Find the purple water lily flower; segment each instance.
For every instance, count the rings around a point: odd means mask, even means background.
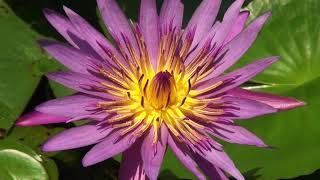
[[[94,145],[82,160],[83,166],[90,166],[122,153],[122,161],[120,171],[120,179],[157,179],[166,149],[170,148],[183,165],[199,179],[227,179],[225,172],[239,180],[244,178],[216,140],[216,138],[232,143],[268,147],[263,141],[247,130],[234,124],[235,120],[252,118],[258,116],[294,108],[304,104],[294,99],[249,91],[238,87],[278,60],[278,57],[264,58],[230,73],[223,74],[225,70],[234,64],[247,50],[256,38],[259,31],[270,15],[270,11],[261,16],[245,27],[249,12],[240,10],[244,0],[236,0],[226,12],[221,22],[215,20],[222,0],[203,0],[186,27],[182,30],[183,11],[184,7],[180,0],[164,0],[161,10],[158,16],[155,0],[141,0],[139,23],[129,22],[117,4],[115,0],[97,0],[99,10],[109,32],[113,36],[114,44],[110,43],[105,37],[80,16],[65,6],[66,17],[51,10],[43,10],[47,19],[68,42],[67,44],[42,39],[39,44],[51,55],[71,71],[48,73],[48,78],[77,91],[74,95],[49,101],[37,106],[33,112],[20,118],[16,124],[23,126],[76,121],[90,118],[90,123],[69,129],[49,139],[43,146],[43,151],[56,151],[77,148],[90,145]]]

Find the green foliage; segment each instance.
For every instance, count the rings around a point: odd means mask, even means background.
[[[31,30],[31,29],[12,13],[10,9],[0,0],[0,22],[1,26],[0,31],[0,37],[1,41],[0,46],[1,51],[0,56],[0,108],[1,116],[1,120],[0,127],[8,130],[12,125],[15,119],[23,110],[40,80],[41,74],[37,68],[37,64],[45,60],[46,56],[41,51],[38,47],[35,41],[37,34]]]
[[[41,157],[28,147],[23,145],[18,142],[9,140],[2,140],[0,143],[0,179],[7,180],[21,179],[40,180],[58,180],[58,175],[57,168],[53,161],[49,159]]]

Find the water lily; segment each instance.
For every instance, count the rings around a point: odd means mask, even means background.
[[[115,0],[98,0],[97,2],[101,15],[109,32],[113,38],[112,43],[96,30],[84,19],[69,8],[64,7],[66,17],[51,10],[44,10],[45,16],[53,26],[68,42],[67,44],[48,40],[39,41],[41,47],[71,71],[48,73],[48,78],[76,91],[74,95],[48,101],[36,107],[35,111],[20,118],[16,124],[23,126],[67,122],[89,119],[89,123],[66,130],[49,139],[41,149],[47,152],[78,148],[83,146],[94,145],[82,160],[83,166],[90,166],[122,153],[122,160],[119,179],[157,179],[166,149],[170,148],[183,165],[199,179],[227,179],[225,172],[239,180],[244,178],[216,139],[221,139],[228,142],[263,147],[268,147],[265,143],[252,133],[234,123],[236,120],[245,119],[302,106],[303,102],[290,98],[255,92],[238,87],[277,61],[279,57],[268,57],[254,62],[230,73],[223,73],[244,54],[254,41],[263,25],[270,15],[270,11],[264,14],[245,27],[250,12],[240,10],[244,0],[236,0],[226,12],[221,22],[215,20],[222,0],[203,0],[184,29],[182,29],[183,5],[179,0],[164,0],[161,10],[158,16],[155,0],[141,0],[139,23],[129,22]]]

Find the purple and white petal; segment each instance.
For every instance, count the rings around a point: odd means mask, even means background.
[[[177,30],[175,31],[180,31],[181,29],[182,24],[184,7],[183,3],[179,0],[164,0],[163,4],[161,8],[159,20],[160,28],[161,32],[167,31],[170,26],[172,23],[172,28],[174,28]]]
[[[43,12],[46,18],[49,22],[65,39],[71,44],[75,47],[79,47],[78,46],[73,40],[70,36],[69,33],[79,36],[79,39],[83,39],[81,35],[76,29],[73,25],[68,18],[52,10],[48,9],[44,9]]]
[[[71,118],[67,117],[54,115],[51,115],[35,111],[29,113],[24,115],[17,120],[15,124],[19,126],[33,126],[46,124],[59,123],[63,123],[69,120]]]
[[[52,80],[57,82],[67,87],[83,93],[89,94],[94,96],[98,96],[105,99],[114,100],[118,99],[117,97],[106,93],[107,92],[102,92],[96,91],[95,88],[102,88],[101,82],[107,82],[92,76],[71,72],[54,72],[56,73],[51,73],[47,74],[47,77]],[[92,87],[95,87],[93,90]]]
[[[116,132],[111,132],[108,136],[99,143],[92,148],[84,157],[82,161],[83,166],[85,167],[90,166],[103,161],[123,152],[124,151],[128,149],[135,141],[135,137],[131,134],[121,137],[118,131],[114,131]]]
[[[241,32],[244,28],[250,14],[250,12],[248,11],[243,11],[241,12],[240,12],[235,22],[227,36],[224,42],[224,44],[227,44],[229,42],[239,34],[241,33]]]
[[[191,31],[195,28],[195,35],[192,43],[191,48],[195,47],[200,41],[209,31],[213,25],[213,24],[218,13],[221,2],[221,0],[203,0],[194,13],[187,26],[185,29],[184,37],[186,37],[186,34]]]
[[[98,0],[97,2],[99,10],[101,14],[103,20],[110,34],[116,39],[120,40],[121,45],[126,48],[126,43],[122,37],[122,36],[126,36],[130,42],[134,49],[134,52],[139,56],[139,52],[137,43],[134,35],[128,20],[117,3],[116,0]]]
[[[198,179],[201,180],[206,180],[206,177],[198,170],[198,166],[197,164],[192,157],[189,151],[185,145],[175,141],[173,137],[170,134],[168,137],[168,144],[171,149],[175,155],[184,166]]]
[[[228,173],[238,180],[244,180],[244,178],[238,169],[237,169],[232,161],[224,151],[217,150],[213,148],[209,150],[204,149],[200,152],[199,150],[197,153],[197,154],[210,163],[214,167],[216,167]]]
[[[48,9],[44,9],[44,14],[47,19],[54,28],[68,41],[71,45],[80,50],[89,54],[94,57],[98,58],[99,59],[100,57],[84,39],[81,33],[76,29],[68,18],[52,10]]]
[[[263,103],[273,107],[281,111],[282,110],[288,110],[296,108],[302,106],[306,105],[305,104],[304,102],[297,100],[293,98],[279,96],[266,93],[258,92],[251,91],[239,88],[234,88],[228,92],[228,96],[229,95],[237,97],[249,99]]]
[[[243,31],[231,41],[223,47],[224,48],[220,51],[222,56],[222,57],[214,68],[215,68],[213,72],[211,74],[204,78],[204,80],[219,76],[221,74],[227,69],[240,59],[245,52],[250,48],[252,44],[255,40],[262,27],[268,18],[271,14],[272,13],[268,12],[258,18],[253,22]]]
[[[197,56],[208,44],[208,41],[210,46],[215,46],[216,48],[214,49],[219,50],[222,45],[230,31],[231,31],[232,27],[236,22],[239,12],[244,1],[245,0],[237,0],[229,7],[225,14],[222,23],[218,22],[216,23],[204,34],[195,50],[191,53],[187,59],[186,58],[185,64],[189,64],[189,62]]]
[[[240,12],[240,10],[244,2],[244,0],[235,0],[232,5],[229,7],[224,16],[220,26],[218,28],[213,38],[213,42],[211,43],[216,43],[218,47],[220,47],[224,44],[223,43],[229,34],[232,30],[232,29],[237,22],[237,19]]]
[[[166,149],[168,137],[168,131],[167,126],[163,124],[160,129],[160,136],[158,141],[155,145],[153,142],[154,136],[154,127],[152,127],[142,143],[141,151],[141,155],[143,162],[143,168],[146,174],[150,180],[156,180],[158,176],[163,159]]]
[[[58,61],[65,66],[71,70],[71,71],[84,74],[89,74],[88,69],[90,64],[94,62],[98,63],[101,61],[96,59],[95,59],[88,54],[67,44],[59,43],[54,41],[48,40],[41,40],[39,41],[38,41],[41,47],[46,50],[46,52],[50,54],[52,56]]]
[[[122,153],[122,159],[120,168],[119,173],[119,179],[122,180],[146,180],[148,179],[143,169],[143,162],[141,156],[141,147],[143,139],[141,138],[135,142],[132,146]]]
[[[83,94],[77,94],[79,95],[74,95],[56,99],[48,101],[39,105],[35,108],[38,112],[40,112],[52,115],[71,117],[73,118],[75,117],[91,114],[95,111],[91,111],[89,110],[95,107],[97,108],[97,103],[104,101],[100,98]]]
[[[229,180],[229,179],[224,173],[221,169],[215,166],[199,155],[195,153],[194,158],[197,162],[202,171],[203,171],[210,180]]]
[[[160,33],[159,32],[158,21],[158,16],[157,12],[156,1],[154,0],[141,0],[140,12],[139,19],[139,25],[141,29],[142,34],[147,47],[151,63],[154,69],[158,68],[157,67],[157,65],[159,46],[159,37]]]
[[[244,128],[241,127],[236,125],[232,125],[216,122],[218,123],[213,123],[213,126],[210,128],[214,129],[214,131],[210,131],[211,134],[227,142],[240,144],[251,145],[259,147],[268,147],[262,140],[252,133]]]
[[[239,86],[240,85],[249,80],[253,77],[278,60],[278,57],[271,57],[263,59],[254,62],[254,63],[247,65],[244,67],[230,73],[216,78],[212,78],[207,80],[202,81],[196,84],[193,88],[198,90],[202,89],[207,88],[220,82],[222,82],[222,85],[210,91],[198,95],[199,98],[205,98],[212,97],[219,94],[227,91]]]
[[[226,96],[222,97],[222,100],[227,107],[224,110],[226,114],[230,113],[230,118],[235,119],[247,119],[263,115],[277,112],[277,109],[269,105],[254,100],[233,96]],[[228,115],[221,115],[224,117],[228,117]]]
[[[46,141],[42,147],[42,151],[47,152],[64,150],[77,148],[86,146],[100,142],[103,138],[104,138],[110,133],[111,129],[104,130],[95,125],[81,125],[83,126],[75,127],[71,128],[60,133],[52,137],[48,140]]]
[[[84,19],[76,13],[70,9],[64,6],[64,10],[74,26],[83,37],[90,45],[100,56],[102,58],[112,65],[117,66],[115,62],[108,56],[108,53],[111,53],[119,59],[123,65],[127,66],[127,63],[120,54],[114,47],[111,43],[107,41],[107,40],[101,33],[96,30]]]

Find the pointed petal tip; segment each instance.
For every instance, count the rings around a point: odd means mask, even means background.
[[[71,9],[64,5],[63,4],[63,9],[65,13],[69,16],[70,15],[75,14],[75,12]]]
[[[304,106],[308,105],[307,104],[306,102],[302,101],[292,98],[287,98],[287,106],[286,106],[283,108],[279,108],[279,111],[284,110],[289,110]]]
[[[99,160],[92,159],[91,155],[89,156],[88,157],[88,153],[83,157],[82,162],[82,166],[84,167],[88,167],[96,164],[103,161],[104,160],[98,161]]]
[[[295,108],[296,107],[307,106],[308,104],[306,102],[298,100],[296,100]]]
[[[280,58],[280,56],[273,56],[269,58],[271,59],[270,60],[272,63],[279,60]]]
[[[59,116],[50,115],[42,113],[35,111],[34,111],[20,117],[16,122],[15,124],[18,126],[33,126],[46,124],[57,123],[65,122],[70,118]]]
[[[272,16],[272,11],[267,11],[264,15],[269,17]]]
[[[270,103],[270,105],[276,108],[277,108],[278,111],[282,111],[291,110],[299,107],[306,106],[307,104],[306,102],[298,100],[294,98],[288,97],[282,97],[278,96],[280,97],[276,97],[276,100],[275,98],[273,103],[272,99],[270,102],[266,102],[266,103]]]
[[[276,62],[280,59],[280,56],[270,56],[272,57],[265,58],[261,60],[259,60],[259,62],[255,65],[260,66],[262,65],[267,67],[270,66]]]
[[[22,117],[18,119],[15,124],[17,126],[31,126],[33,125],[29,122],[31,121],[26,120]]]
[[[59,13],[52,9],[47,8],[43,8],[45,9],[42,9],[43,14],[47,17],[51,15],[57,16],[55,15],[60,16],[61,16]]]
[[[271,11],[267,11],[267,12],[260,16],[255,19],[252,23],[253,25],[254,23],[253,30],[256,31],[258,30],[259,32],[260,30],[267,21],[272,14]]]
[[[269,18],[270,17],[272,16],[272,12],[270,11],[265,12],[263,15],[262,15],[259,17],[257,18],[261,19],[263,25]]]
[[[261,143],[256,145],[257,147],[269,149],[270,146],[266,144],[263,142]]]
[[[87,153],[86,153],[82,160],[82,166],[85,167],[91,166],[99,162],[97,162],[97,161],[92,159],[91,155],[87,154],[91,152],[90,151]]]
[[[41,151],[44,152],[50,152],[59,151],[54,148],[54,144],[52,144],[50,143],[50,139],[44,143],[41,147]]]
[[[93,163],[90,163],[86,158],[85,160],[85,156],[82,160],[82,165],[83,167],[87,167],[93,165]]]
[[[44,8],[42,11],[44,15],[49,15],[53,13],[54,13],[54,11],[48,8]]]
[[[244,89],[238,88],[237,88],[232,91],[229,92],[232,96],[250,99],[253,100],[263,103],[277,109],[277,113],[279,111],[283,111],[288,110],[307,105],[307,103],[303,101],[298,100],[294,98],[275,95],[274,95],[267,93],[252,91]]]

